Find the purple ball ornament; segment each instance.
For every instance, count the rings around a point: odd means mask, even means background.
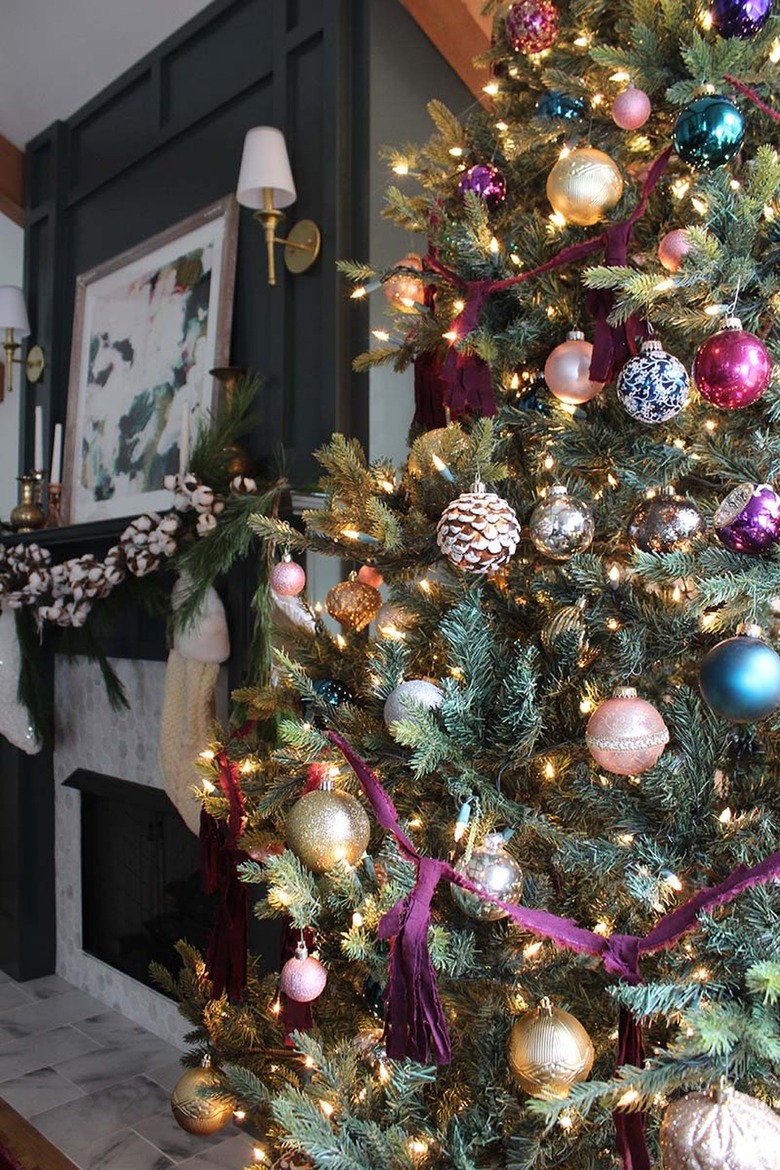
[[[754,485],[746,483],[736,487],[721,503],[714,515],[714,528],[721,542],[728,548],[734,551],[758,554],[773,546],[780,540],[780,497],[769,484]]]
[[[692,370],[694,383],[701,396],[714,405],[724,409],[742,409],[754,403],[763,395],[769,384],[772,372],[772,362],[766,347],[758,337],[742,329],[742,322],[737,317],[727,317],[720,330],[705,341],[696,353]]]
[[[772,0],[712,0],[710,7],[713,28],[724,38],[732,38],[749,39],[763,28],[771,14]]]
[[[502,172],[491,164],[477,164],[468,169],[460,178],[458,189],[462,199],[469,191],[482,198],[490,212],[496,210],[504,201],[506,197],[506,181]]]
[[[548,0],[517,0],[510,8],[506,16],[505,25],[507,39],[516,53],[537,54],[551,47],[555,42],[558,34],[559,14],[555,6]]]

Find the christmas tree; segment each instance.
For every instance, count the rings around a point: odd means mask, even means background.
[[[407,256],[391,272],[345,263],[353,296],[386,295],[389,326],[360,364],[415,365],[416,433],[405,468],[367,460],[357,443],[337,435],[321,453],[323,508],[305,514],[305,530],[259,515],[252,522],[268,548],[340,556],[359,572],[323,599],[342,632],[332,632],[295,561],[280,560],[270,578],[287,600],[272,676],[239,694],[244,722],[215,746],[204,809],[239,917],[244,894],[230,865],[258,892],[257,914],[285,920],[282,982],[251,957],[247,974],[225,934],[205,959],[185,946],[177,988],[194,1027],[195,1057],[209,1052],[256,1138],[258,1162],[291,1148],[318,1168],[650,1168],[675,1168],[780,1167],[780,920],[778,830],[780,819],[780,495],[771,485],[780,473],[780,388],[771,363],[780,356],[780,124],[780,23],[767,0],[715,0],[710,12],[690,0],[582,0],[557,10],[549,0],[497,5],[488,101],[462,119],[433,102],[434,137],[422,148],[391,152],[387,215],[430,241],[425,257]]]

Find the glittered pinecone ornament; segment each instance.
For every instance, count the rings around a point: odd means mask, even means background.
[[[278,596],[288,597],[300,595],[306,584],[306,576],[304,568],[293,561],[289,553],[285,553],[280,562],[273,566],[270,575],[270,587]]]
[[[591,715],[586,732],[586,742],[591,755],[599,766],[618,775],[631,776],[639,775],[657,763],[669,739],[669,732],[661,715],[652,704],[639,696],[634,687],[617,687],[612,697],[601,703]]]
[[[455,869],[470,880],[482,890],[506,903],[518,904],[522,895],[523,883],[523,870],[505,847],[503,836],[499,833],[491,833],[486,835],[480,844],[456,863]],[[459,908],[472,919],[483,922],[492,922],[507,917],[506,912],[494,903],[453,883],[450,887],[453,899]]]
[[[358,632],[362,630],[374,619],[382,604],[382,599],[377,589],[358,580],[353,573],[349,580],[339,583],[328,591],[325,601],[325,607],[328,613],[344,628]]]
[[[722,1082],[719,1086],[707,1092],[692,1092],[669,1105],[663,1119],[660,1134],[664,1170],[780,1170],[780,1116],[763,1102]]]
[[[326,872],[342,862],[351,865],[356,864],[367,849],[370,836],[370,823],[367,815],[357,798],[346,792],[334,790],[332,780],[327,778],[322,780],[318,789],[302,796],[291,809],[287,818],[285,835],[287,844],[306,867],[316,873]]]
[[[443,691],[434,683],[425,679],[413,679],[400,683],[390,694],[385,701],[383,714],[386,726],[391,729],[393,724],[408,717],[407,703],[410,707],[416,706],[428,709],[434,709],[441,705],[444,695]]]
[[[693,500],[677,495],[671,488],[648,499],[643,500],[634,510],[630,518],[627,532],[630,542],[642,551],[659,553],[680,552],[690,552],[695,540],[705,531],[705,520]]]
[[[450,503],[442,515],[437,526],[437,542],[441,551],[453,565],[470,574],[492,574],[512,557],[520,540],[520,524],[514,511],[506,501],[494,493],[486,491],[483,484],[478,481],[471,492],[463,493]]]
[[[301,940],[297,945],[295,954],[282,966],[279,988],[282,993],[294,1001],[304,1003],[310,1002],[319,997],[324,989],[327,981],[327,973],[325,967],[316,959],[310,956],[305,942]]]
[[[595,530],[594,520],[588,505],[572,496],[563,485],[554,485],[549,491],[546,498],[540,501],[531,514],[529,525],[531,540],[538,551],[551,559],[559,561],[567,560],[577,553],[584,552],[591,544]]]
[[[630,415],[639,421],[653,425],[667,421],[677,415],[686,404],[690,393],[690,381],[684,365],[675,357],[665,352],[660,342],[654,339],[643,341],[640,353],[629,360],[620,372],[617,383],[617,395],[622,405]]]
[[[225,1127],[232,1118],[234,1107],[233,1102],[202,1095],[211,1090],[221,1088],[222,1084],[219,1077],[211,1068],[210,1058],[205,1056],[200,1067],[187,1069],[179,1079],[171,1094],[171,1108],[175,1119],[182,1129],[193,1135],[206,1136],[216,1133]]]
[[[565,154],[556,162],[549,174],[546,185],[547,196],[554,211],[560,215],[569,223],[581,226],[589,226],[596,223],[619,202],[623,191],[623,180],[619,168],[607,154],[592,147],[579,147]]]
[[[567,1097],[572,1085],[587,1078],[593,1065],[594,1051],[590,1037],[580,1022],[572,1014],[555,1007],[545,997],[537,1008],[523,1014],[514,1024],[510,1034],[508,1055],[511,1071],[522,1089],[530,1095],[548,1099]]]
[[[721,641],[706,654],[700,666],[699,677],[700,690],[707,705],[719,716],[735,723],[747,723],[765,719],[780,707],[780,656],[762,640],[760,627],[751,625],[740,626],[737,636]]]

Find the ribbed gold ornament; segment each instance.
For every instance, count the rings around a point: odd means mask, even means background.
[[[523,1090],[530,1095],[549,1099],[566,1097],[573,1084],[587,1078],[593,1065],[594,1049],[587,1032],[577,1019],[566,1011],[553,1007],[547,999],[543,999],[538,1007],[523,1014],[514,1024],[510,1034],[508,1056],[511,1070]]]
[[[380,609],[382,602],[381,594],[373,587],[357,580],[350,579],[335,586],[328,591],[325,601],[326,610],[338,623],[344,627],[358,632],[365,628],[374,618]]]
[[[341,862],[355,864],[367,849],[370,836],[370,824],[367,814],[358,800],[349,793],[332,789],[329,781],[323,781],[324,786],[301,797],[289,812],[286,825],[286,840],[289,847],[308,869],[316,873],[326,872]]]
[[[666,1110],[660,1132],[664,1170],[780,1170],[780,1116],[764,1103],[723,1083],[708,1092],[693,1092],[672,1103]]]
[[[234,1107],[232,1103],[203,1096],[199,1093],[221,1086],[220,1077],[211,1069],[209,1058],[205,1057],[202,1067],[187,1069],[174,1087],[171,1097],[171,1108],[175,1119],[181,1128],[192,1135],[207,1136],[213,1134],[224,1128],[232,1118]]]
[[[555,212],[561,215],[570,223],[582,226],[594,225],[610,209],[618,203],[622,195],[623,181],[619,168],[606,153],[591,147],[582,147],[573,150],[559,159],[548,176],[546,188],[548,198]]]

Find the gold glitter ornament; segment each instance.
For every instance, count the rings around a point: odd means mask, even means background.
[[[768,1106],[752,1096],[737,1091],[724,1081],[708,1092],[692,1092],[669,1105],[663,1119],[660,1134],[664,1170],[780,1170],[780,1116]]]
[[[358,632],[362,630],[374,619],[382,604],[381,595],[377,589],[356,579],[351,578],[338,584],[329,590],[325,599],[325,609],[342,627]]]
[[[437,525],[437,542],[441,551],[452,564],[466,572],[477,574],[493,574],[513,556],[520,539],[520,524],[514,511],[506,501],[497,495],[486,491],[483,484],[478,481],[471,492],[463,493],[450,503],[443,513]]]
[[[594,1061],[594,1049],[588,1033],[577,1019],[566,1011],[553,1007],[548,999],[544,997],[537,1008],[524,1013],[514,1024],[510,1034],[508,1055],[511,1071],[522,1089],[530,1095],[546,1099],[566,1097],[574,1083],[587,1079]]]
[[[182,1129],[193,1135],[206,1136],[216,1133],[225,1127],[233,1116],[234,1106],[233,1102],[201,1096],[201,1092],[223,1086],[219,1077],[211,1068],[209,1056],[205,1056],[200,1067],[187,1069],[179,1079],[171,1094],[171,1108],[176,1121]]]
[[[354,865],[366,851],[370,836],[370,821],[360,802],[352,794],[334,789],[331,779],[322,779],[319,789],[303,795],[288,813],[285,836],[287,844],[306,867],[316,873],[326,872],[342,862]]]
[[[556,162],[547,179],[546,189],[548,198],[555,212],[564,217],[567,222],[581,226],[589,226],[598,222],[604,214],[619,202],[623,191],[623,180],[619,169],[613,160],[605,153],[592,147],[582,147],[571,151]]]

